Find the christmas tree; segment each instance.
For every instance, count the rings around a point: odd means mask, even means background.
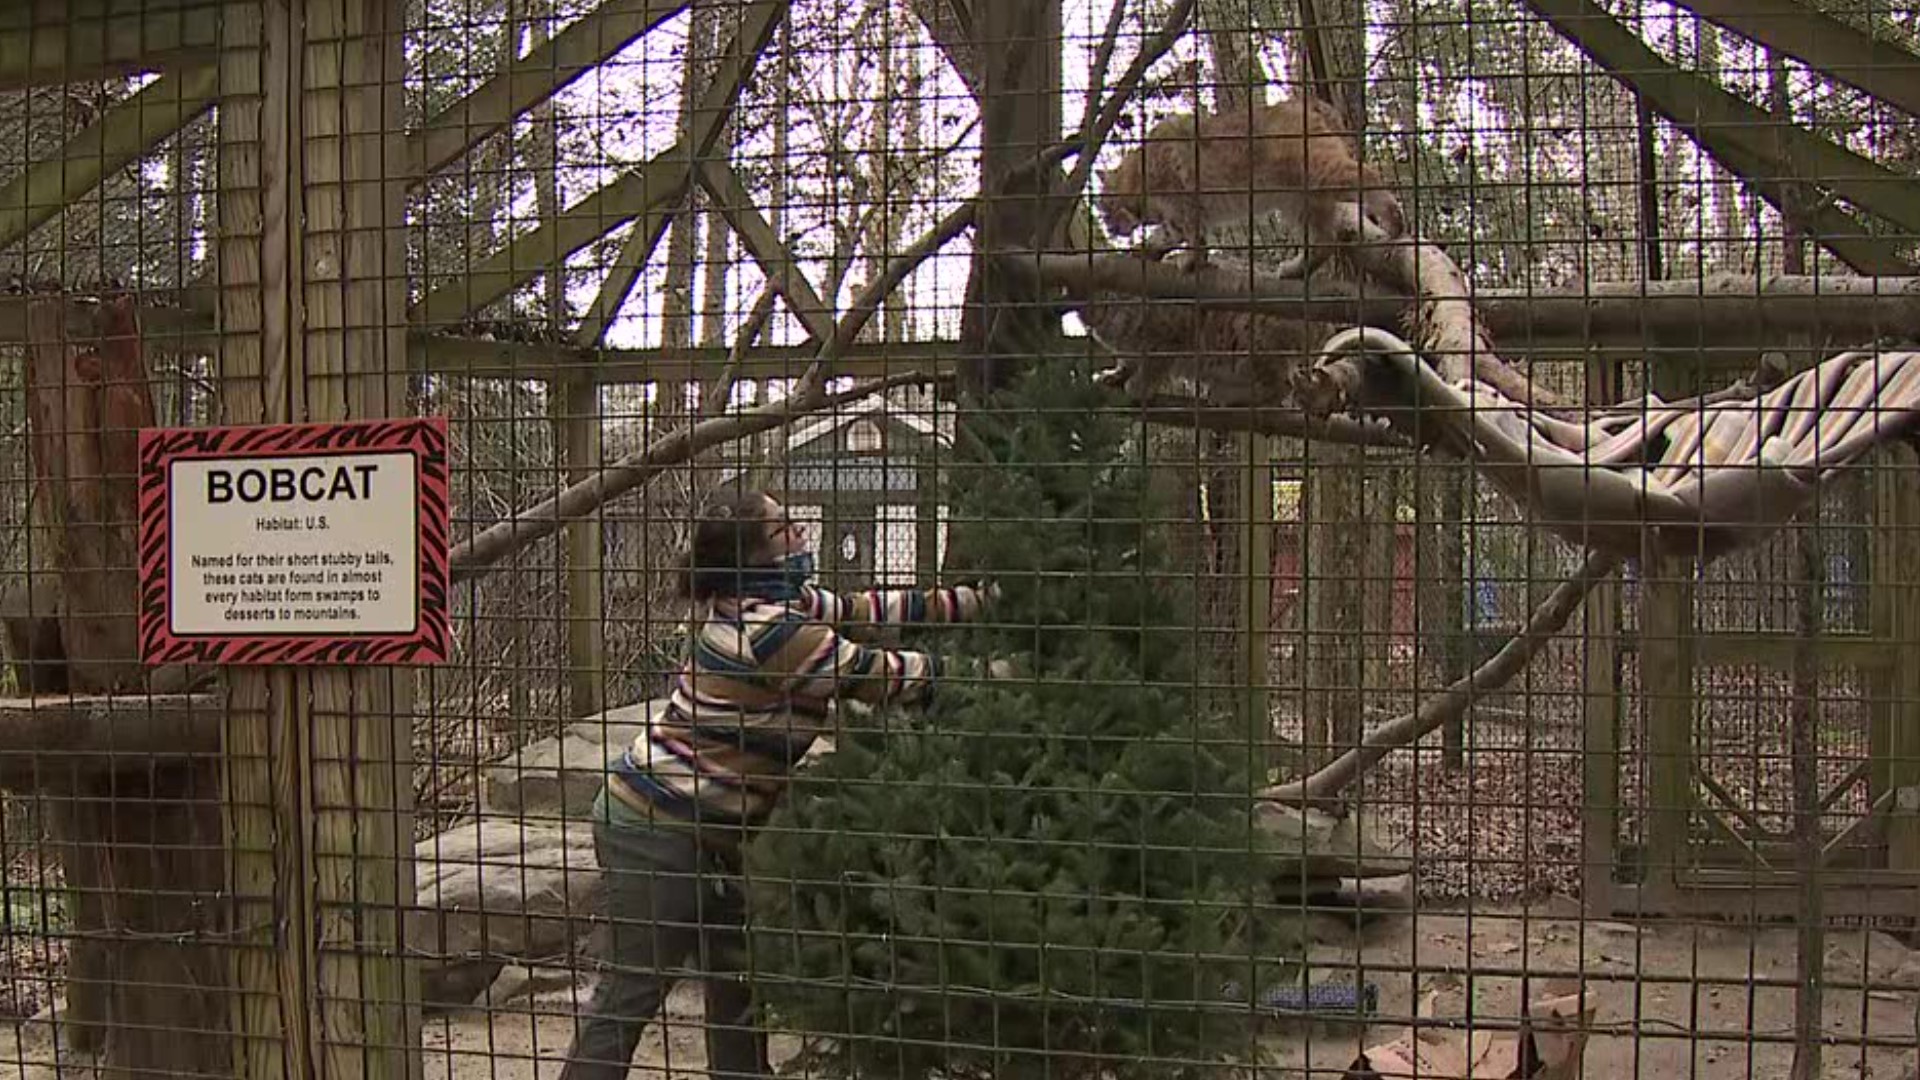
[[[947,577],[997,580],[1004,596],[981,625],[920,631],[916,644],[951,657],[1017,656],[1018,679],[948,682],[924,710],[884,710],[858,726],[844,716],[836,750],[802,776],[749,854],[755,971],[763,998],[783,1025],[830,1040],[811,1064],[857,1077],[1163,1075],[1246,1051],[1248,1008],[1221,999],[1223,985],[1272,985],[1300,952],[1300,922],[1260,904],[1277,861],[1250,820],[1254,754],[1243,719],[1203,712],[1195,683],[1192,600],[1159,534],[1175,512],[1151,494],[1139,429],[1116,410],[1113,394],[1056,364],[1042,366],[969,416],[953,487]]]

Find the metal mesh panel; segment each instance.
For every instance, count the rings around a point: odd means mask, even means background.
[[[1801,414],[1764,393],[1851,349],[1894,371],[1918,335],[1920,18],[1894,4],[1165,0],[426,0],[73,0],[0,12],[0,1071],[10,1075],[584,1077],[772,1072],[876,1078],[1129,1077],[1279,1069],[1289,1075],[1491,1077],[1910,1075],[1920,1064],[1914,910],[1920,899],[1920,550],[1914,389],[1902,374],[1824,410],[1872,409],[1885,433],[1829,474],[1793,473],[1807,504],[1711,552],[1676,537],[1727,535],[1659,515],[1687,461],[1646,468],[1714,407],[1745,401],[1787,442]],[[163,664],[140,620],[169,596],[137,524],[147,491],[132,432],[445,417],[451,562],[444,663]],[[1502,461],[1502,439],[1630,422],[1699,396],[1701,407],[1628,453]],[[1627,521],[1553,518],[1603,505],[1607,477],[1644,485]],[[1367,357],[1322,352],[1351,326],[1375,328]],[[788,547],[815,556],[807,590],[775,571]],[[1716,436],[1699,453],[1719,468],[1746,444]],[[1479,388],[1464,420],[1434,387]]]

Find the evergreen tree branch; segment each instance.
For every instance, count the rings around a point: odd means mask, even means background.
[[[1415,711],[1398,716],[1369,734],[1361,744],[1308,776],[1261,792],[1262,799],[1293,805],[1309,805],[1329,801],[1395,749],[1409,746],[1462,714],[1478,696],[1500,688],[1517,676],[1538,652],[1565,625],[1593,588],[1609,577],[1622,562],[1618,556],[1593,551],[1572,577],[1561,583],[1535,611],[1522,631],[1509,640],[1499,652],[1472,672],[1422,703]]]

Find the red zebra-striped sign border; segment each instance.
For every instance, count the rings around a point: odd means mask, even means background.
[[[140,432],[139,549],[141,592],[139,612],[142,659],[146,664],[311,665],[404,665],[444,663],[450,649],[447,418],[437,416],[387,420],[228,427],[144,429]],[[169,468],[175,461],[212,458],[239,459],[406,452],[414,454],[418,484],[418,620],[411,634],[174,634],[172,612]]]

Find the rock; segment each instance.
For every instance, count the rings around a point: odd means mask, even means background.
[[[486,769],[482,803],[490,814],[585,818],[605,779],[608,765],[642,732],[649,718],[666,707],[666,699],[653,699],[613,709],[570,725],[561,735],[530,743],[515,754]]]
[[[604,897],[589,825],[583,822],[533,822],[486,818],[465,822],[416,845],[417,908],[408,914],[407,931],[410,946],[430,958],[422,971],[423,995],[431,1006],[451,1007],[469,1004],[497,978],[505,962],[564,963],[577,953],[591,926],[590,918],[604,911]]]
[[[530,999],[542,991],[571,987],[575,984],[575,973],[569,969],[543,965],[532,967],[515,964],[503,965],[493,983],[477,996],[473,1004],[484,1009],[496,1009],[524,998]]]
[[[1264,801],[1256,804],[1257,826],[1273,840],[1272,850],[1278,859],[1294,863],[1277,875],[1276,891],[1283,895],[1309,895],[1340,888],[1341,879],[1400,878],[1414,871],[1414,859],[1391,851],[1372,839],[1357,817],[1337,818],[1319,811]]]

